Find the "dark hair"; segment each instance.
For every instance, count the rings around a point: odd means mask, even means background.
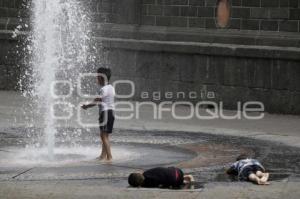
[[[131,173],[128,178],[128,181],[129,185],[133,186],[134,187],[138,187],[142,185],[144,181],[144,176],[140,173]]]
[[[238,161],[249,158],[247,154],[240,154],[236,159],[236,161]]]
[[[111,70],[112,69],[101,67],[97,69],[97,73],[100,74],[104,75],[105,76],[106,76],[108,82],[110,80],[111,74]]]

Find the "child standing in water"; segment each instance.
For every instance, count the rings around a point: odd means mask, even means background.
[[[109,137],[113,130],[114,120],[115,120],[114,113],[114,102],[115,90],[114,88],[109,82],[111,75],[111,70],[108,68],[99,68],[97,71],[97,79],[99,86],[100,84],[99,96],[100,97],[96,98],[91,102],[82,106],[82,108],[86,110],[87,109],[93,107],[96,105],[100,106],[99,107],[99,120],[100,132],[100,136],[102,143],[102,150],[100,155],[97,159],[101,160],[112,161],[112,156]]]

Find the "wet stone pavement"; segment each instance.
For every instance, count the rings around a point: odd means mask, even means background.
[[[224,173],[224,169],[241,153],[246,153],[260,160],[271,174],[270,181],[283,181],[291,179],[297,180],[300,176],[300,159],[299,148],[290,147],[283,144],[247,138],[184,132],[149,131],[117,130],[112,134],[112,150],[114,158],[113,163],[102,163],[94,159],[99,155],[100,147],[98,129],[87,129],[63,128],[59,129],[56,138],[56,147],[52,158],[47,157],[48,151],[43,142],[44,138],[39,129],[31,128],[10,128],[0,130],[0,181],[44,181],[67,180],[96,180],[101,184],[114,187],[127,187],[127,176],[132,172],[158,166],[177,166],[182,168],[184,172],[194,174],[196,182],[192,188],[197,189],[204,187],[211,182],[223,182],[234,183],[237,179],[231,179]]]

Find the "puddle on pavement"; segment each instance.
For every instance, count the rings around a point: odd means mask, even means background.
[[[204,168],[204,165],[209,165],[210,170],[188,172],[195,177],[196,181],[193,185],[187,188],[188,190],[204,188],[206,183],[215,182],[233,182],[237,180],[230,177],[224,173],[224,162],[229,162],[234,161],[235,156],[244,149],[251,151],[254,157],[260,160],[270,173],[270,181],[281,181],[295,174],[296,175],[300,174],[300,156],[299,149],[282,145],[276,143],[246,138],[183,132],[165,132],[122,130],[116,130],[112,136],[113,150],[116,160],[114,167],[123,165],[125,169],[125,173],[139,168],[146,169],[150,167],[175,165],[179,162],[187,162],[195,157],[195,153],[190,150],[184,150],[181,146],[186,145],[200,147],[199,152],[201,156],[200,160],[206,163],[197,166],[194,162],[186,165],[196,168]],[[34,151],[30,146],[36,145],[38,138],[42,138],[41,132],[37,129],[32,129],[13,128],[4,130],[0,134],[0,175],[6,173],[5,167],[14,166],[44,166],[62,166],[67,167],[67,164],[92,160],[98,155],[100,144],[97,130],[71,129],[73,128],[61,129],[62,133],[59,133],[56,138],[57,152],[54,158],[58,164],[53,165],[48,158],[45,150]],[[127,187],[127,180],[124,181],[124,173],[123,176],[114,176],[109,183],[116,184]],[[213,157],[202,159],[209,155],[214,154],[214,149],[223,152]],[[109,176],[102,175],[101,180],[105,181]],[[88,178],[93,178],[94,173],[88,176],[82,172]]]

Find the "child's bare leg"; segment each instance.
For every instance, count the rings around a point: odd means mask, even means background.
[[[110,160],[108,161],[112,160],[111,148],[110,146],[109,135],[108,133],[104,133],[104,144],[106,151],[107,156],[107,160]]]
[[[269,177],[269,173],[265,173],[260,171],[257,171],[256,174],[261,180],[261,181],[266,182],[268,181]]]
[[[267,183],[270,184],[267,182],[269,178],[269,173],[263,173],[263,178],[262,176],[261,181],[265,182],[263,183]]]
[[[260,171],[256,171],[256,176],[259,176],[257,177],[262,178],[264,175],[264,173]]]
[[[257,175],[253,173],[249,175],[248,178],[250,181],[255,183],[259,185],[265,185],[270,184],[268,182],[264,181],[257,176]]]
[[[97,158],[101,160],[102,160],[107,158],[107,154],[105,144],[104,145],[105,141],[105,137],[104,132],[103,134],[101,131],[100,136],[102,143],[102,148],[101,155]]]
[[[103,143],[103,140],[102,142],[102,148],[101,153],[99,157],[100,160],[106,159],[107,156],[105,147]]]
[[[261,180],[260,179],[256,174],[253,173],[249,175],[248,178],[251,182],[253,182],[257,184],[261,184]]]

